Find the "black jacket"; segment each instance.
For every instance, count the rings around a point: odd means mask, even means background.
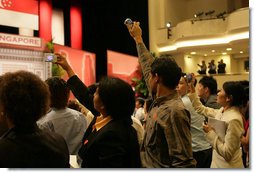
[[[131,125],[127,125],[124,121],[118,120],[120,121],[112,120],[98,131],[94,131],[85,139],[83,145],[79,151],[79,155],[83,160],[82,167],[93,168],[136,168],[141,166],[139,146],[136,131]]]
[[[0,157],[1,155],[0,163],[0,167],[5,168],[65,168],[69,167],[69,154],[67,145],[63,137],[55,133],[40,130],[36,125],[34,128],[24,131],[20,130],[22,129],[13,128],[8,131],[1,137],[0,142]]]

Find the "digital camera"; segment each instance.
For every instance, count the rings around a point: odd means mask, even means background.
[[[126,20],[124,22],[125,25],[132,25],[133,23],[133,22],[130,18],[126,18]]]
[[[55,62],[56,60],[56,55],[53,53],[44,53],[46,63],[47,62]]]
[[[188,74],[186,74],[186,78],[188,83],[192,81],[192,74],[190,73]]]

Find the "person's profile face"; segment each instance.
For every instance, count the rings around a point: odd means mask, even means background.
[[[224,90],[225,89],[221,89],[217,94],[217,103],[223,106],[225,106],[227,103],[228,102],[231,100],[227,99],[227,96]]]
[[[102,100],[100,98],[99,93],[99,89],[97,86],[96,93],[95,91],[93,99],[94,107],[98,112],[101,112],[104,107],[103,104]]]
[[[187,94],[188,92],[188,85],[184,77],[181,77],[179,81],[178,86],[176,88],[177,91],[180,96],[183,96]]]
[[[198,83],[197,86],[197,95],[202,98],[204,98],[205,94],[205,90],[204,86],[200,83]]]

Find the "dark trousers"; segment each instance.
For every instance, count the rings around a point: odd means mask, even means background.
[[[212,148],[209,149],[196,152],[193,152],[193,156],[194,158],[197,162],[196,168],[210,168],[211,163],[212,159]]]

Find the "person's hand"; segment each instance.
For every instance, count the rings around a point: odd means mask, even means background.
[[[203,124],[203,129],[205,133],[207,133],[212,130],[214,129],[209,125],[204,123]]]
[[[74,71],[73,70],[68,62],[66,58],[66,54],[62,52],[63,53],[55,53],[55,54],[57,57],[57,61],[53,63],[59,65],[65,70],[66,70],[67,73],[69,77],[71,77],[75,75]]]
[[[53,63],[60,65],[63,69],[67,71],[70,66],[66,58],[66,54],[64,53],[55,53],[55,54],[57,57],[57,61]]]
[[[137,43],[141,43],[143,42],[142,37],[142,30],[139,25],[141,24],[138,22],[133,22],[133,24],[131,25],[126,25],[128,29],[130,34],[136,42]]]

